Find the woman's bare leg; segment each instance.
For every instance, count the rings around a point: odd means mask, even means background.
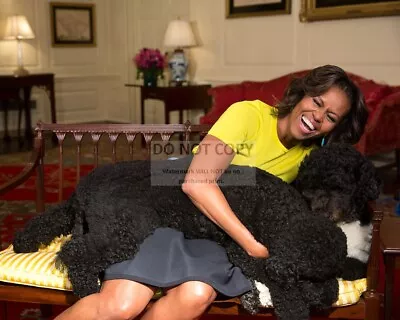
[[[80,319],[89,320],[122,320],[133,319],[142,312],[154,294],[154,289],[136,282],[124,279],[119,279],[115,280],[109,280],[104,282],[100,293],[93,294],[83,298],[78,301],[72,306],[54,319],[56,320],[76,320]]]
[[[166,295],[159,299],[154,304],[144,315],[140,320],[192,320],[199,319],[209,306],[215,299],[217,295],[215,290],[208,284],[197,281],[189,281],[166,291]]]

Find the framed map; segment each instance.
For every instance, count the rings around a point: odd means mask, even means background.
[[[62,46],[96,46],[95,21],[95,4],[68,3],[52,2],[50,5],[50,14],[52,45],[53,47]]]
[[[236,18],[254,16],[270,15],[289,14],[291,13],[291,0],[226,0],[226,18]]]
[[[301,6],[300,19],[301,22],[308,22],[322,20],[345,19],[354,18],[383,16],[400,15],[400,0],[302,0]]]

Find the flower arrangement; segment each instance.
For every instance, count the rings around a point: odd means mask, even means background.
[[[167,59],[165,55],[162,55],[159,49],[143,48],[136,55],[133,60],[137,67],[137,78],[138,80],[142,74],[144,79],[152,77],[157,79],[157,77],[164,78],[163,71],[165,67]]]

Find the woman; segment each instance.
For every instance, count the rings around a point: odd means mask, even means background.
[[[343,70],[335,66],[327,65],[314,69],[303,78],[294,80],[288,87],[281,102],[274,108],[260,101],[246,101],[233,104],[220,118],[202,141],[194,156],[181,188],[201,211],[228,234],[252,257],[268,258],[268,249],[258,242],[235,215],[215,181],[230,164],[256,166],[273,174],[290,183],[295,179],[299,164],[312,149],[322,144],[337,141],[356,143],[362,135],[368,115],[361,92],[351,81]],[[216,297],[218,292],[233,296],[242,294],[250,289],[250,283],[239,270],[230,264],[223,249],[213,242],[206,240],[187,240],[177,230],[163,230],[146,239],[135,259],[111,266],[106,272],[100,293],[91,295],[80,300],[56,319],[134,319],[143,311],[154,294],[156,285],[164,288],[165,295],[156,301],[143,315],[141,319],[187,320],[199,318]],[[156,256],[162,270],[166,270],[160,283],[152,281],[158,277],[153,260]]]

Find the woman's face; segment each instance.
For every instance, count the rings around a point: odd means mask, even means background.
[[[283,144],[286,142],[290,145],[311,138],[324,136],[331,132],[348,113],[350,109],[350,102],[346,94],[339,87],[332,87],[326,92],[320,96],[312,97],[306,96],[299,102],[288,116],[282,119],[283,121],[279,127],[278,132]]]

